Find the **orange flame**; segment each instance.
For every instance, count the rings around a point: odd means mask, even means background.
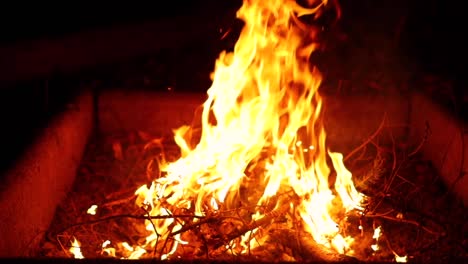
[[[232,53],[222,52],[216,62],[215,70],[212,76],[213,82],[207,93],[209,98],[204,102],[201,119],[202,129],[196,146],[192,148],[191,128],[185,125],[175,131],[175,140],[181,150],[181,158],[174,162],[161,165],[164,176],[154,180],[150,188],[143,186],[137,190],[137,204],[145,205],[150,215],[172,215],[171,210],[179,208],[189,209],[199,216],[226,208],[235,208],[243,195],[241,185],[261,191],[261,195],[251,195],[248,200],[257,206],[250,219],[258,219],[265,215],[265,208],[276,209],[284,207],[293,207],[302,221],[304,230],[309,233],[316,242],[342,253],[348,252],[353,238],[341,236],[339,227],[334,219],[337,215],[356,209],[360,210],[363,197],[354,187],[351,173],[344,167],[342,154],[328,151],[326,147],[326,134],[320,119],[322,100],[318,92],[321,77],[317,69],[310,64],[310,55],[317,47],[314,34],[299,20],[302,16],[315,14],[328,2],[324,1],[312,1],[313,8],[303,8],[293,0],[245,0],[236,16],[246,22]],[[151,232],[144,246],[155,247],[158,239],[180,229],[184,221],[175,222],[172,218],[147,221],[147,230]],[[327,152],[336,171],[335,192],[328,187],[331,170],[327,164]],[[169,258],[178,244],[187,243],[177,236],[172,250],[160,258]],[[241,245],[250,243],[243,237]]]
[[[73,258],[79,259],[83,259],[84,257],[81,251],[81,244],[75,237],[69,250],[69,252],[75,257]]]

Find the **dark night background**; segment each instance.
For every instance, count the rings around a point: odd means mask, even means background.
[[[95,28],[101,28],[158,19],[195,12],[206,12],[206,16],[213,16],[220,15],[218,10],[235,9],[241,4],[241,0],[227,0],[223,1],[209,0],[193,0],[189,1],[165,1],[161,4],[157,1],[141,1],[136,3],[127,1],[108,3],[81,2],[65,1],[52,3],[44,2],[37,3],[16,1],[11,4],[4,4],[0,9],[0,44],[46,37],[54,38],[72,33]],[[353,20],[364,20],[369,28],[384,28],[391,25],[382,25],[389,21],[401,18],[405,19],[403,27],[401,46],[408,55],[426,65],[425,67],[445,73],[462,73],[462,64],[466,64],[461,60],[467,55],[465,38],[466,30],[464,23],[464,10],[462,1],[424,0],[412,0],[408,1],[400,0],[391,1],[387,0],[376,1],[366,0],[341,0],[344,19],[352,19],[344,26],[353,27]]]
[[[333,87],[334,80],[344,79],[357,84],[368,75],[396,90],[419,89],[455,109],[454,113],[463,118],[467,102],[465,69],[467,54],[466,30],[463,21],[466,15],[461,1],[424,0],[378,0],[342,0],[343,17],[337,25],[330,29],[329,40],[332,44],[328,52],[320,58],[326,69],[334,69],[325,72]],[[0,169],[5,169],[47,119],[60,109],[65,103],[81,86],[90,84],[104,86],[124,86],[130,82],[134,88],[140,85],[138,80],[150,77],[152,73],[163,75],[151,88],[158,89],[173,86],[177,90],[204,91],[209,85],[208,74],[219,51],[231,47],[236,38],[234,33],[225,40],[210,40],[208,45],[197,43],[187,45],[183,51],[161,51],[148,54],[148,58],[135,58],[64,73],[59,69],[49,74],[0,83],[3,99],[0,109],[2,152],[10,158],[3,159]],[[19,43],[29,43],[36,39],[51,40],[63,38],[71,34],[89,30],[96,30],[160,20],[196,13],[209,17],[222,17],[225,22],[220,28],[235,27],[233,12],[240,6],[241,1],[196,0],[192,1],[129,1],[101,3],[64,1],[53,3],[16,2],[12,5],[3,4],[0,8],[0,48],[4,46],[13,47]],[[373,62],[383,66],[378,69],[384,72],[397,72],[394,76],[403,76],[396,82],[390,77],[375,77],[380,74],[369,71],[375,68]],[[185,74],[191,67],[201,72],[185,80]],[[154,71],[148,68],[155,67],[153,62],[166,64]],[[179,64],[174,66],[174,56],[178,58],[185,57]],[[357,68],[363,69],[361,73],[353,70]],[[20,67],[14,70],[22,71]],[[350,88],[349,93],[355,91]]]

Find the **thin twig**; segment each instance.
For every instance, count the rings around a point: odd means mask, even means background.
[[[222,221],[223,220],[231,218],[231,219],[240,220],[244,225],[245,226],[250,225],[244,221],[237,213],[237,211],[241,208],[236,208],[238,209],[233,209],[222,211],[218,211],[217,213],[207,216],[206,216],[201,220],[192,224],[183,226],[182,228],[177,231],[171,233],[170,236],[174,236],[185,232],[191,230],[195,229],[204,224],[208,224]],[[233,212],[237,214],[238,218],[231,216],[222,216],[222,214],[229,213],[229,212]],[[251,207],[245,207],[248,208],[260,208],[264,206],[253,206]],[[249,231],[248,229],[246,232]]]
[[[389,239],[385,236],[383,237],[389,250],[396,256],[401,256],[401,255],[396,253],[390,243]]]
[[[135,199],[135,195],[133,193],[131,196],[124,198],[108,202],[101,205],[100,207],[110,207],[112,206],[126,203],[134,199]]]
[[[390,133],[390,136],[392,144],[392,160],[393,158],[392,167],[392,171],[389,183],[387,184],[386,185],[384,189],[384,193],[387,193],[391,187],[393,183],[394,180],[398,174],[399,169],[400,169],[403,162],[401,162],[397,169],[397,157],[395,145],[395,141],[393,135],[393,133]]]
[[[236,210],[236,214],[244,225],[248,225],[249,224],[245,222],[239,214],[239,210]],[[250,230],[249,235],[248,241],[251,241],[252,239],[252,238],[253,232],[251,231]],[[249,242],[248,244],[248,254],[250,257],[251,253],[251,247]],[[259,244],[255,237],[253,239],[255,239],[257,242]]]
[[[161,259],[164,254],[165,254],[164,251],[167,245],[168,245],[169,237],[170,234],[168,230],[168,236],[167,234],[165,241],[164,239],[163,247],[162,245],[160,253],[160,257]],[[172,243],[171,242],[171,246],[173,246],[174,241],[175,240],[171,239]],[[155,249],[156,247],[158,245],[155,245]]]
[[[386,113],[384,113],[384,118],[383,116],[382,121],[376,131],[365,141],[359,146],[345,156],[344,161],[346,161],[360,150],[363,148],[375,138],[383,128],[386,118]]]
[[[146,213],[146,218],[151,224],[156,235],[156,239],[155,246],[156,244],[157,246],[160,235],[157,231],[157,229],[153,221],[154,220],[149,217],[150,216],[150,212],[143,206],[139,207]],[[155,257],[156,251],[156,245],[153,251],[153,257]]]
[[[60,239],[60,237],[64,237],[65,239],[65,236],[63,235],[57,235],[56,239],[62,249],[63,252],[69,257],[71,257],[69,250],[66,250],[64,245],[62,243]],[[69,236],[68,239],[69,240],[68,243],[70,241],[71,237],[72,237],[74,236]]]
[[[410,157],[414,155],[420,151],[420,150],[428,139],[428,138],[431,133],[430,127],[428,122],[426,120],[425,125],[425,132],[423,138],[418,146],[409,154],[408,153],[408,157]]]
[[[268,224],[276,218],[284,214],[289,208],[289,204],[284,204],[284,205],[277,209],[267,213],[261,218],[257,220],[253,220],[253,221],[236,232],[227,236],[227,241],[230,241],[239,237],[243,235],[248,232],[260,227]],[[215,245],[215,249],[223,245]]]
[[[93,220],[76,223],[69,226],[59,233],[62,233],[67,230],[74,227],[85,225],[90,225],[115,219],[127,218],[136,219],[150,220],[151,219],[162,219],[183,218],[197,218],[201,219],[205,217],[203,216],[191,215],[160,215],[152,216],[124,214],[121,214],[117,215],[113,215]]]
[[[394,209],[391,209],[386,212],[382,213],[380,213],[377,214],[377,213],[372,214],[373,217],[380,217],[388,215],[393,212],[394,212]]]
[[[164,253],[166,247],[169,240],[169,236],[170,234],[168,230],[167,234],[169,234],[165,237],[167,238],[165,239],[160,251],[159,255],[159,259],[160,257],[162,260],[162,256],[166,253]],[[157,247],[157,244],[155,244],[155,251]]]
[[[404,177],[399,174],[396,174],[396,177],[400,178],[401,180],[411,185],[416,188],[417,188],[417,185]]]
[[[368,214],[364,216],[371,217],[376,217],[394,221],[398,222],[411,224],[421,228],[427,232],[433,235],[440,236],[444,236],[447,234],[444,232],[438,232],[431,229],[414,220],[399,218],[394,217],[386,215],[379,214],[379,215]]]
[[[174,236],[196,228],[204,224],[206,224],[216,222],[221,220],[221,219],[213,217],[209,217],[209,218],[202,219],[202,220],[193,224],[183,226],[182,228],[177,231],[170,233],[169,237],[170,236],[172,237]]]

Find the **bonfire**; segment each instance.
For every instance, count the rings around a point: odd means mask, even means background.
[[[195,125],[174,128],[174,141],[178,149],[176,158],[169,158],[167,146],[161,138],[149,140],[141,151],[152,156],[145,165],[150,182],[134,189],[132,199],[124,199],[139,213],[112,215],[87,224],[124,218],[129,221],[117,223],[131,233],[126,237],[112,235],[102,240],[97,255],[127,259],[154,258],[159,260],[194,259],[292,261],[328,260],[332,261],[352,259],[365,245],[370,252],[378,252],[383,227],[374,224],[369,237],[364,235],[364,217],[377,217],[377,213],[369,214],[369,198],[356,188],[352,173],[345,166],[342,154],[327,147],[327,139],[321,115],[324,106],[319,91],[322,77],[311,56],[320,46],[317,28],[308,23],[319,18],[330,3],[325,0],[311,0],[302,5],[294,0],[245,0],[236,16],[245,23],[232,52],[223,51],[217,59],[205,102],[200,107],[200,114],[195,116]],[[83,258],[88,255],[79,250],[88,242],[67,236],[69,246],[63,245],[73,257]],[[88,214],[95,215],[96,211],[109,205],[96,204],[89,208]],[[406,262],[406,256],[392,251],[394,260]],[[398,214],[391,219],[405,221],[403,214]],[[118,145],[114,149],[116,155],[122,151]],[[407,219],[407,223],[420,225]]]

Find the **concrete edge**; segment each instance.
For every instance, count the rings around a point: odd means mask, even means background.
[[[360,95],[344,95],[340,96],[328,95],[323,95],[324,105],[323,118],[327,135],[328,142],[332,147],[336,141],[337,147],[336,151],[344,153],[345,155],[369,140],[369,138],[375,134],[375,139],[383,144],[388,143],[389,145],[392,141],[401,142],[408,142],[409,118],[409,101],[407,96],[398,94],[362,94]],[[382,126],[381,131],[378,130]]]
[[[462,200],[465,206],[468,205],[468,178],[466,174],[468,167],[468,135],[467,124],[457,119],[440,106],[436,104],[425,95],[420,93],[414,93],[411,98],[412,109],[411,114],[411,127],[410,136],[414,142],[423,142],[421,149],[424,156],[431,160],[446,185],[458,198]]]
[[[27,256],[37,249],[37,245],[48,228],[54,215],[57,204],[63,199],[73,183],[77,168],[80,162],[89,136],[92,130],[93,122],[93,100],[90,92],[85,92],[77,98],[74,104],[70,105],[66,111],[55,117],[36,139],[12,169],[6,172],[4,185],[0,194],[0,257],[10,257]]]
[[[104,134],[123,133],[140,130],[154,134],[172,137],[172,130],[182,125],[191,124],[193,120],[195,111],[202,105],[207,95],[200,93],[180,93],[149,91],[135,91],[113,90],[111,91],[103,91],[98,97],[97,111],[98,125],[98,131]]]

